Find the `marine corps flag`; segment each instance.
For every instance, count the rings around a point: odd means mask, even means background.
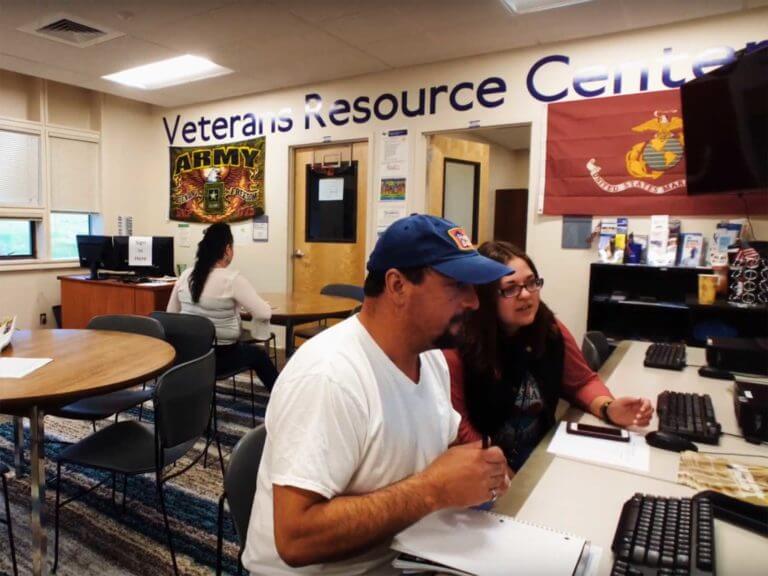
[[[265,137],[240,142],[200,147],[170,147],[170,219],[191,222],[234,222],[251,219],[264,213],[264,191]]]
[[[688,196],[686,192],[683,125],[679,89],[549,104],[544,214],[648,215],[655,214],[688,215],[731,214],[743,212],[743,203],[733,194]]]

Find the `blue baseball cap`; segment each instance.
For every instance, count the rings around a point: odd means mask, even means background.
[[[515,272],[510,268],[494,260],[481,255],[474,248],[469,237],[463,228],[447,220],[434,216],[422,214],[413,214],[396,221],[388,227],[378,240],[367,264],[368,272],[384,272],[393,268],[407,268],[430,267],[444,275],[464,283],[473,284],[483,284],[491,282]]]

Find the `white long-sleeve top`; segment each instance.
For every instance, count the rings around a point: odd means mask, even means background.
[[[193,302],[188,282],[193,268],[188,268],[181,274],[174,287],[167,308],[168,312],[192,314],[208,317],[213,323],[216,331],[217,345],[225,345],[235,343],[239,338],[241,329],[240,306],[251,313],[253,319],[251,333],[256,339],[265,339],[269,337],[269,320],[271,316],[271,309],[269,304],[261,298],[251,284],[238,271],[227,268],[212,268],[197,303]]]

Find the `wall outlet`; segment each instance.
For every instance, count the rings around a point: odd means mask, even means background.
[[[46,325],[47,323],[47,314],[45,313],[40,313],[39,320],[40,325]]]

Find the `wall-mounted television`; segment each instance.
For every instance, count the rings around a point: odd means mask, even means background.
[[[734,61],[684,84],[681,88],[686,174],[688,194],[733,193],[768,193],[768,45],[748,52],[744,50],[737,53]]]

